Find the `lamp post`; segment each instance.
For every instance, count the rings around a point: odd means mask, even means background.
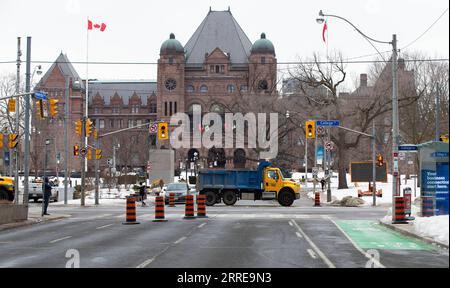
[[[368,36],[361,31],[356,26],[346,19],[340,16],[328,14],[324,14],[321,9],[319,12],[319,17],[315,20],[320,24],[324,22],[324,17],[332,17],[340,19],[344,21],[350,25],[361,35],[373,45],[371,42],[374,42],[384,44],[388,44],[392,45],[392,56],[391,60],[392,64],[392,143],[392,155],[393,159],[392,172],[393,176],[392,195],[392,200],[393,210],[395,204],[394,197],[400,195],[399,169],[398,165],[399,161],[398,156],[399,152],[398,148],[399,144],[399,132],[398,109],[398,72],[397,65],[398,67],[397,37],[394,33],[391,41],[380,41],[372,38]],[[392,221],[394,221],[395,213],[392,213]]]

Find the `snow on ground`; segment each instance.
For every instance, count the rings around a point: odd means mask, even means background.
[[[417,217],[413,222],[415,232],[419,235],[431,238],[435,240],[443,243],[449,246],[449,215],[442,215],[444,216],[424,217]]]
[[[348,189],[342,189],[338,190],[338,179],[334,173],[335,177],[331,177],[331,184],[332,196],[333,200],[342,200],[344,197],[349,196],[358,197],[358,190],[368,191],[368,183],[351,183],[351,175],[347,173],[347,179]],[[377,182],[377,191],[381,189],[382,191],[382,197],[377,197],[377,204],[392,204],[392,185],[393,179],[392,175],[388,175],[388,183],[383,183]],[[405,175],[401,175],[401,186],[400,190],[403,191],[403,188],[410,187],[412,192],[412,201],[420,197],[420,188],[416,186],[416,195],[414,195],[414,179],[408,179],[405,186]],[[303,173],[293,173],[292,179],[297,180],[302,179]],[[363,197],[367,204],[372,204],[372,196],[368,197]],[[320,172],[318,175],[319,180],[324,177],[324,173]],[[308,188],[312,188],[314,183],[308,183]],[[320,190],[320,183],[316,185],[316,189]],[[308,177],[312,177],[312,173],[308,173]],[[313,197],[313,193],[309,193],[308,196]],[[306,187],[303,184],[302,188]]]

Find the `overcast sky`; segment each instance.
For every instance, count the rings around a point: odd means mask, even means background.
[[[23,61],[26,54],[25,36],[32,36],[32,59],[36,61],[54,61],[61,51],[67,54],[71,61],[86,61],[86,49],[87,16],[94,22],[107,24],[106,32],[92,31],[89,36],[89,61],[137,62],[157,62],[160,47],[172,31],[184,46],[208,13],[210,5],[213,10],[227,10],[229,5],[233,15],[252,42],[258,39],[263,31],[275,45],[278,62],[290,62],[308,58],[316,51],[325,53],[326,47],[321,39],[322,25],[315,23],[319,10],[347,18],[369,36],[379,40],[390,41],[394,33],[398,35],[399,48],[404,47],[423,33],[448,7],[448,0],[316,0],[312,1],[288,0],[176,0],[166,1],[122,0],[38,0],[0,0],[0,61],[14,61],[16,57],[17,37],[22,36]],[[328,21],[329,33],[329,50],[339,50],[347,58],[376,53],[373,47],[346,23],[331,17]],[[449,11],[421,38],[409,47],[407,51],[420,51],[430,56],[449,58]],[[106,79],[156,79],[156,65],[89,65],[89,78]],[[367,71],[367,64],[353,64],[348,67],[351,78]],[[0,64],[0,74],[15,72],[15,64]],[[86,65],[74,65],[81,77],[86,77]],[[379,51],[390,50],[390,45],[377,44]],[[44,72],[51,64],[43,64]]]

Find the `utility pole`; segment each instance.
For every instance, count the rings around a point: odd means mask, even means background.
[[[95,205],[99,205],[99,165],[100,159],[97,159],[97,154],[95,150]],[[99,121],[100,120],[96,121],[94,136],[95,134],[95,145],[96,149],[100,149],[100,141],[98,136],[99,126]]]
[[[393,167],[392,171],[393,177],[392,192],[392,206],[393,212],[395,209],[395,197],[400,196],[399,179],[399,152],[398,148],[399,144],[399,132],[398,109],[398,81],[397,44],[397,38],[395,33],[392,40],[393,51],[392,56],[392,71],[393,77],[392,90],[392,104],[393,112],[392,117],[393,135],[392,139],[393,143],[392,151],[393,161]],[[395,222],[395,213],[392,213],[392,221]]]
[[[372,179],[373,185],[372,183],[373,201],[373,205],[375,208],[376,204],[376,159],[376,135],[375,124],[375,120],[374,118],[372,125],[372,159],[373,163],[372,168]]]
[[[307,189],[308,185],[308,139],[309,138],[305,137],[305,186]]]
[[[440,141],[440,104],[439,87],[437,83],[436,85],[436,89],[435,93],[436,97],[436,102],[435,127],[435,141],[438,142]]]
[[[85,206],[85,172],[86,174],[85,168],[85,164],[86,156],[84,153],[80,153],[81,159],[81,202],[81,206]],[[82,122],[82,139],[85,139],[86,137],[86,117],[83,117]],[[87,149],[86,145],[83,149]]]
[[[330,172],[331,152],[333,150],[328,151],[325,147],[325,157],[327,173],[326,172],[327,182],[327,202],[331,202],[332,201],[331,188],[331,170]],[[329,126],[327,129],[327,137],[326,135],[327,142],[330,142],[331,141],[331,137],[330,135],[331,131]],[[328,110],[327,115],[327,120],[330,120],[330,113]]]
[[[64,165],[65,169],[64,178],[64,204],[67,205],[68,203],[68,177],[69,173],[68,169],[69,149],[68,137],[69,115],[69,98],[70,88],[69,77],[65,75],[65,89],[64,122]]]
[[[15,151],[15,175],[14,182],[16,189],[15,205],[19,203],[20,188],[19,173],[19,150],[17,145]],[[19,36],[17,39],[17,66],[16,85],[15,90],[16,94],[20,94],[20,72],[21,58],[20,58],[22,54],[21,49],[21,39]],[[20,98],[18,98],[16,102],[15,113],[15,130],[17,135],[20,135],[19,130],[19,123],[20,117],[19,119],[20,110],[19,112],[20,106]],[[11,155],[10,156],[10,163],[12,162]]]
[[[25,136],[24,141],[24,190],[23,203],[28,207],[29,178],[29,172],[30,150],[30,96],[31,95],[27,94],[23,97],[25,97],[25,120],[24,118],[25,123],[24,136]],[[31,41],[31,37],[27,37],[27,47],[26,70],[26,90],[25,92],[30,94],[31,86]]]

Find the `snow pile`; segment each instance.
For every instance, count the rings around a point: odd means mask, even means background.
[[[413,222],[414,228],[416,233],[422,236],[428,237],[440,242],[445,243],[443,244],[449,245],[449,215],[442,215],[444,216],[424,217],[420,217],[416,218]]]

